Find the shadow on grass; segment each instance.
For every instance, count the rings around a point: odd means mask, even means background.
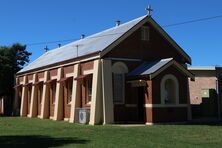
[[[24,135],[14,135],[12,136],[8,135],[6,136],[0,136],[0,148],[10,148],[27,147],[34,147],[45,148],[63,146],[69,144],[85,144],[90,141],[86,140],[75,138],[67,138],[69,137],[57,138],[51,137],[39,135],[32,135],[28,136]]]

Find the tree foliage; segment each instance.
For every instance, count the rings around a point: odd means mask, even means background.
[[[29,57],[31,54],[26,50],[26,46],[18,43],[17,43],[10,46],[0,46],[0,96],[5,95],[12,93],[13,86],[15,85],[15,74],[25,66],[29,61]]]

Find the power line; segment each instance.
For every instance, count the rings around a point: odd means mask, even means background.
[[[65,42],[76,40],[77,39],[68,39],[64,40],[60,40],[52,41],[42,42],[38,42],[26,44],[28,46],[40,45],[45,44],[52,44],[56,43]]]
[[[187,24],[199,22],[204,21],[215,19],[220,18],[222,18],[222,15],[217,15],[219,16],[214,16],[205,18],[195,19],[187,21],[177,23],[171,24],[166,25],[162,26],[163,28],[177,26]]]
[[[170,24],[161,26],[164,28],[178,26],[182,25],[189,24],[193,23],[206,21],[214,19],[222,18],[222,15],[219,15],[210,17],[195,19],[187,21]],[[77,38],[73,39],[75,38],[71,39],[59,40],[54,41],[38,42],[26,44],[28,46],[43,45],[48,44],[52,44],[66,42],[78,40]],[[87,37],[90,38],[97,38],[107,36],[120,34],[122,33],[112,33],[114,34],[110,34],[98,36]]]
[[[47,44],[51,44],[65,42],[79,40],[76,38],[74,39],[73,37],[73,39],[59,40],[54,41],[40,42],[25,44],[28,46],[40,45]],[[124,33],[125,32],[118,32],[120,33],[115,33],[103,35],[97,36],[91,36],[87,37],[88,39],[91,38],[98,38],[107,36],[116,35]]]

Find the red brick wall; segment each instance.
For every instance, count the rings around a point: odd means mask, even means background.
[[[204,89],[216,89],[216,82],[217,78],[215,77],[198,77],[198,74],[195,78],[195,81],[189,81],[189,86],[190,96],[191,104],[200,104],[202,103],[201,90]]]
[[[39,73],[37,75],[39,81],[40,78],[44,78],[44,72]]]
[[[54,76],[58,75],[57,74],[58,69],[52,69],[54,70],[50,70],[49,73],[51,77]]]
[[[160,107],[158,108],[146,108],[146,114],[147,122],[151,123],[166,122],[178,122],[187,121],[187,107]]]
[[[81,71],[81,74],[83,74],[83,71],[89,70],[93,69],[94,61],[89,61],[91,62],[81,63],[80,67]]]
[[[160,104],[161,102],[161,97],[160,93],[161,91],[160,87],[162,78],[163,78],[165,75],[170,74],[174,75],[178,80],[179,84],[179,103],[182,104],[186,104],[188,99],[188,78],[175,68],[171,66],[165,70],[152,80],[152,88],[153,92],[152,93],[153,95],[152,100],[153,104]]]
[[[68,66],[64,67],[64,76],[69,73],[73,73],[74,71],[74,65],[70,65],[72,66]]]
[[[28,75],[28,81],[34,80],[33,79],[33,75],[31,74],[32,75]]]
[[[111,51],[106,55],[105,56],[105,57],[109,57],[128,58],[136,58],[151,61],[159,59],[167,58],[172,57],[178,61],[179,62],[184,63],[184,59],[172,45],[170,45],[168,41],[153,28],[150,24],[146,24],[146,26],[150,26],[150,41],[142,41],[141,38],[141,30],[139,29],[136,31],[125,40],[123,41],[118,45]]]

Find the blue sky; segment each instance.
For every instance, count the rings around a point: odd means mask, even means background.
[[[0,0],[0,45],[10,45],[17,42],[24,44],[71,39],[78,39],[81,34],[89,35],[114,26],[115,19],[124,22],[128,21],[146,14],[145,7],[149,4],[151,4],[154,10],[153,17],[161,26],[189,20],[221,15],[222,15],[222,0],[138,0],[112,0],[110,1],[98,0],[40,0],[36,1],[32,0]],[[175,41],[192,57],[193,65],[222,65],[221,51],[222,49],[222,18],[221,18],[189,24],[165,28],[164,28]],[[51,49],[56,48],[58,43],[53,44],[46,44],[31,46],[27,46],[27,50],[33,53],[31,57],[31,62],[42,54],[46,45]],[[61,42],[62,45],[69,43],[67,42]]]

